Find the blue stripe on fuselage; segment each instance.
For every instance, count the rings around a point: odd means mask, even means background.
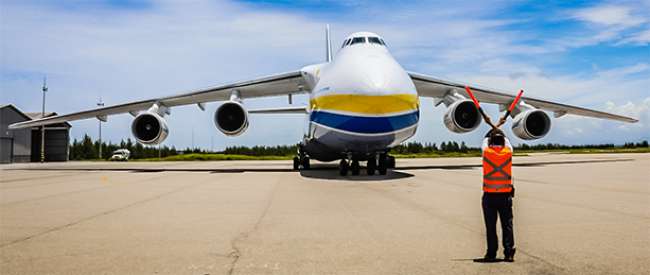
[[[310,118],[311,121],[325,126],[350,132],[369,134],[387,133],[406,128],[412,126],[418,122],[419,116],[419,110],[414,111],[414,112],[401,115],[370,117],[336,114],[324,111],[312,111]]]

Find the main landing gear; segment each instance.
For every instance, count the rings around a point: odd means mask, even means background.
[[[386,175],[387,173],[387,169],[389,168],[394,168],[394,158],[384,153],[380,154],[379,154],[377,158],[372,158],[372,166],[369,159],[368,170],[368,175],[372,175],[375,173],[369,168],[371,167],[375,170],[381,175]],[[392,167],[390,161],[392,158],[393,162],[393,163]]]
[[[367,175],[373,175],[377,172],[381,175],[386,175],[389,168],[395,168],[395,158],[384,153],[377,156],[370,156],[367,161],[366,172],[367,170]],[[350,171],[352,175],[360,175],[360,166],[358,160],[354,160],[348,161],[348,159],[342,159],[339,163],[339,174],[342,176],[346,176]]]
[[[298,155],[293,158],[293,170],[306,170],[310,169],[310,160],[309,156],[306,155],[303,150],[299,146]]]
[[[358,160],[354,160],[350,161],[343,159],[339,162],[339,174],[342,176],[346,176],[350,171],[352,175],[359,175],[360,173],[360,165]]]

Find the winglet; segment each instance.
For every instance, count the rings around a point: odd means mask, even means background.
[[[330,30],[330,26],[328,23],[326,26],[326,49],[326,62],[331,62],[332,60],[332,50],[331,43]]]

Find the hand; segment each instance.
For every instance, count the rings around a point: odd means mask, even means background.
[[[496,128],[498,128],[503,125],[506,121],[507,117],[505,116],[501,118],[496,126]]]
[[[486,123],[492,127],[492,128],[496,128],[495,127],[493,123],[490,118],[486,115],[483,115],[483,117]]]

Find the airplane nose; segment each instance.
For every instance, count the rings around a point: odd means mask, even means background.
[[[385,73],[386,72],[376,68],[371,68],[366,71],[365,76],[367,85],[369,85],[372,90],[380,90],[380,89],[388,87],[387,83],[389,79]]]
[[[390,68],[388,68],[384,65],[382,65],[381,59],[377,58],[369,58],[368,63],[364,64],[364,68],[360,71],[363,72],[363,81],[367,86],[368,90],[372,92],[379,92],[386,89],[390,87],[390,80],[391,78],[389,74]]]
[[[378,55],[370,55],[366,56],[361,60],[355,64],[355,71],[360,73],[360,78],[359,79],[365,87],[367,92],[380,94],[389,93],[405,93],[405,88],[410,82],[404,80],[405,75],[403,69],[394,60],[383,55],[376,54]]]

